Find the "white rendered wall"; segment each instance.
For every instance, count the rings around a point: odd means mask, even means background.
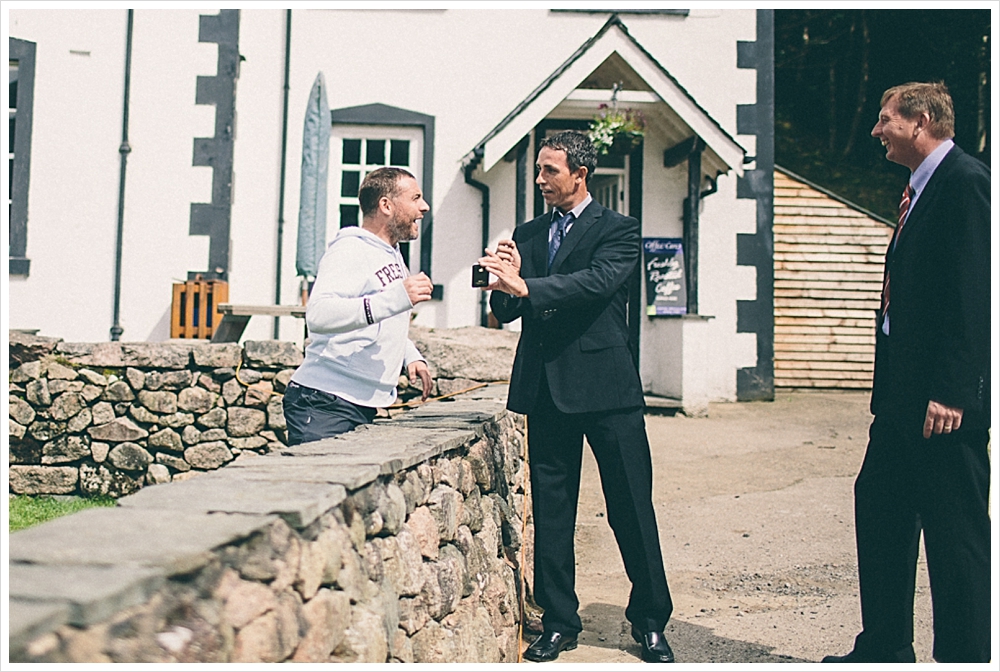
[[[42,334],[85,340],[106,340],[111,323],[118,175],[126,11],[73,11],[47,12],[12,10],[9,16],[10,36],[38,43],[36,49],[30,187],[28,203],[27,257],[32,261],[28,278],[10,276],[9,307],[10,328],[39,328]]]

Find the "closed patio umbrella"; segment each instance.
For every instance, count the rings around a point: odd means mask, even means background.
[[[305,290],[317,274],[320,261],[326,246],[327,192],[331,122],[330,108],[327,100],[325,79],[321,71],[315,79],[310,94],[304,124],[296,263],[297,274],[303,277],[303,287]]]

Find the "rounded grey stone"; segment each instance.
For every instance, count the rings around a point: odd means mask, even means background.
[[[218,441],[213,441],[198,444],[187,448],[184,452],[185,460],[192,466],[199,469],[215,469],[232,460],[234,456],[225,443]]]
[[[155,391],[143,390],[138,393],[139,400],[142,405],[154,413],[167,414],[171,414],[177,412],[177,395],[169,391]]]
[[[66,423],[46,420],[37,420],[29,426],[28,431],[32,437],[39,441],[48,441],[65,432],[66,430]]]
[[[157,463],[163,464],[172,469],[179,472],[186,472],[190,471],[191,467],[183,458],[166,453],[158,453],[155,458]]]
[[[242,383],[249,386],[258,382],[262,379],[262,375],[258,370],[244,368],[239,371],[237,376]]]
[[[205,389],[198,387],[189,387],[180,391],[177,396],[177,407],[182,410],[203,413],[210,411],[214,406],[217,399],[217,395]]]
[[[91,385],[102,387],[106,387],[108,385],[108,381],[107,377],[90,369],[85,368],[79,370],[78,373],[81,378]]]
[[[31,405],[24,400],[18,397],[10,396],[9,407],[9,416],[22,425],[30,425],[35,419],[35,412]]]
[[[184,448],[181,436],[177,432],[169,428],[165,428],[149,436],[148,443],[149,448],[153,449],[166,450],[174,452],[182,452]]]
[[[93,418],[91,410],[89,408],[85,408],[67,422],[67,430],[72,433],[77,433],[81,432],[91,425]]]
[[[93,423],[96,424],[104,424],[112,421],[115,416],[113,407],[110,403],[101,401],[92,407]]]
[[[208,429],[224,427],[227,421],[228,417],[226,410],[222,408],[215,408],[197,419],[196,424],[201,427]]]
[[[93,460],[97,463],[102,463],[106,460],[110,450],[110,444],[99,442],[92,442],[90,448]]]
[[[181,439],[184,444],[189,445],[197,443],[201,440],[201,432],[193,425],[185,426],[181,434]]]
[[[127,383],[122,380],[116,380],[108,385],[103,394],[102,399],[113,402],[131,401],[135,399],[135,394]]]
[[[64,435],[44,444],[42,451],[42,464],[61,464],[73,462],[91,454],[88,440],[84,436]]]
[[[264,411],[253,409],[234,407],[227,409],[228,418],[226,427],[229,435],[233,437],[242,437],[255,435],[265,428],[266,418]]]
[[[146,477],[146,482],[149,484],[158,484],[170,482],[171,478],[169,470],[165,465],[155,463],[148,466]]]
[[[93,439],[112,442],[120,442],[133,441],[148,436],[148,432],[134,424],[134,423],[126,418],[118,418],[108,423],[89,428],[88,432]]]
[[[39,379],[28,382],[26,386],[26,396],[28,401],[34,406],[47,406],[51,404],[51,398],[46,379]]]
[[[47,376],[49,379],[76,380],[78,377],[77,371],[58,362],[50,361],[47,367]]]
[[[125,376],[132,389],[136,391],[139,391],[143,389],[145,384],[146,374],[142,371],[136,368],[128,367],[125,372]]]
[[[144,471],[154,461],[152,455],[146,450],[137,444],[130,442],[125,442],[114,447],[109,453],[108,460],[117,468],[127,471]]]
[[[85,407],[85,403],[79,394],[72,392],[65,392],[56,398],[49,409],[52,419],[57,420],[66,420],[74,416],[78,413]]]

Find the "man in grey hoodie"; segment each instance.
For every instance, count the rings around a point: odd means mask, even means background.
[[[390,406],[396,399],[396,388],[401,370],[405,364],[411,383],[421,380],[424,401],[430,393],[432,382],[426,362],[408,337],[410,311],[416,304],[431,299],[433,284],[423,272],[410,276],[397,243],[417,239],[420,222],[429,208],[413,175],[401,168],[387,167],[374,170],[364,178],[358,194],[363,217],[362,226],[341,229],[322,258],[305,313],[310,339],[303,361],[289,383],[283,401],[289,445],[313,441],[349,431],[359,425],[372,422],[377,408]]]

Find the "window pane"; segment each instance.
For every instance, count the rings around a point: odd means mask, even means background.
[[[409,166],[409,148],[410,142],[407,140],[394,140],[390,140],[390,165],[395,166]]]
[[[366,165],[385,165],[385,140],[374,140],[370,139],[366,141]]]
[[[357,171],[344,171],[342,174],[341,193],[341,197],[348,198],[355,198],[358,196],[360,181],[360,173]]]
[[[342,228],[359,225],[359,206],[355,205],[340,205],[340,228]]]
[[[343,139],[342,158],[342,164],[361,164],[361,139]]]
[[[14,153],[15,141],[15,134],[16,126],[15,119],[15,115],[12,111],[9,116],[9,153],[12,154]]]

